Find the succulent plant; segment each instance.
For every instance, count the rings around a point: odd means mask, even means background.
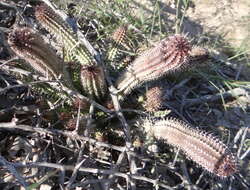
[[[116,57],[118,52],[119,47],[122,46],[123,46],[125,39],[128,27],[126,26],[128,25],[123,25],[121,26],[115,30],[111,37],[113,41],[113,46],[108,53],[107,59],[112,62]]]
[[[66,50],[69,55],[77,60],[80,64],[85,65],[95,65],[96,63],[95,59],[93,57],[84,45],[80,44],[77,37],[73,32],[73,31],[70,27],[57,13],[53,11],[54,10],[45,4],[43,3],[36,7],[35,15],[38,21],[50,32],[56,36],[59,41],[63,42],[65,50]]]
[[[107,86],[103,69],[97,63],[85,46],[79,43],[77,38],[67,23],[56,13],[48,6],[45,4],[41,4],[36,7],[36,11],[35,14],[38,21],[49,31],[56,36],[59,40],[63,41],[66,51],[73,57],[82,65],[79,78],[81,82],[82,87],[86,94],[93,98],[102,99],[107,91]],[[76,85],[77,81],[74,81],[74,79],[78,79],[78,73],[76,75],[75,71],[73,74],[77,76],[73,76],[73,81]]]
[[[146,93],[146,100],[144,106],[146,110],[150,112],[157,111],[162,107],[163,101],[163,89],[160,85],[157,85],[150,87]]]
[[[58,78],[61,73],[62,75],[63,69],[63,65],[61,60],[56,56],[56,52],[47,44],[44,41],[40,34],[32,29],[27,27],[16,27],[9,35],[8,42],[12,50],[20,57],[25,60],[30,64],[32,68],[40,73],[44,76],[48,76],[50,78]]]
[[[191,45],[187,39],[187,38],[181,35],[175,35],[167,38],[163,40],[156,46],[146,51],[141,55],[132,63],[130,65],[122,75],[121,75],[116,84],[119,91],[121,91],[125,95],[129,94],[135,87],[149,81],[156,80],[167,74],[174,72],[183,70],[184,68],[188,68],[193,64],[189,60],[190,57]]]
[[[64,19],[51,8],[45,4],[41,4],[36,7],[35,16],[40,23],[52,34],[57,37],[58,41],[62,42],[68,56],[71,58],[67,64],[63,62],[37,32],[30,28],[25,27],[16,29],[9,35],[9,43],[14,52],[31,64],[32,67],[43,75],[52,78],[57,78],[61,75],[70,84],[72,80],[74,84],[70,86],[71,88],[77,87],[79,91],[94,99],[99,103],[106,106],[111,111],[101,109],[108,114],[101,112],[96,112],[95,119],[102,119],[111,112],[110,118],[105,119],[105,125],[107,121],[113,122],[113,115],[117,114],[126,128],[124,131],[130,141],[130,136],[126,121],[120,113],[127,112],[138,111],[133,109],[126,109],[120,110],[119,106],[115,98],[112,103],[106,96],[108,90],[103,67],[96,61],[87,48],[78,41],[78,37]],[[143,121],[142,126],[146,133],[157,139],[163,140],[167,143],[182,150],[188,158],[211,173],[219,177],[223,178],[231,176],[237,171],[236,159],[227,146],[221,141],[210,134],[194,128],[183,122],[175,119],[161,119],[151,118]],[[116,82],[117,88],[121,93],[123,99],[135,88],[145,83],[155,80],[172,73],[188,69],[208,59],[209,55],[207,49],[200,47],[192,46],[186,36],[180,35],[173,35],[159,42],[156,46],[149,49],[132,62],[120,76]],[[125,66],[119,67],[114,63],[116,62],[121,65],[122,61],[118,58],[120,47],[125,47],[126,39],[127,26],[121,26],[112,34],[113,46],[104,59],[114,68],[115,74],[119,73],[119,69]],[[79,112],[80,118],[72,117],[72,114],[65,105],[64,111],[60,116],[61,123],[67,130],[78,131],[78,135],[82,135],[87,124],[87,119],[93,114],[86,116]],[[167,112],[162,113],[156,112],[161,108],[163,99],[163,89],[159,84],[150,88],[146,93],[146,101],[144,105],[145,109],[155,115],[160,114],[165,116]],[[122,140],[124,136],[119,136],[115,133],[106,132],[108,133],[94,133],[96,140],[110,144],[122,146],[131,144]],[[73,97],[70,102],[74,111],[79,110],[84,112],[90,108],[89,100],[86,102],[80,99]],[[56,96],[45,97],[45,99],[58,99],[57,94],[62,98],[62,93],[51,88],[41,85],[42,92],[37,89],[39,96],[45,91],[46,95],[49,93]],[[96,154],[102,159],[110,158],[108,154],[110,150],[102,147],[97,149],[89,149],[92,154]],[[143,147],[144,144],[139,137],[132,141],[135,148]],[[129,101],[135,107],[139,107],[133,101]],[[69,90],[66,94],[77,94]],[[103,108],[94,102],[93,105],[100,108]],[[70,72],[71,76],[67,76]]]
[[[81,70],[80,76],[82,87],[85,93],[87,93],[87,95],[98,100],[99,100],[103,99],[107,92],[107,86],[103,69],[99,66],[85,66],[87,67],[82,67]]]
[[[195,162],[202,167],[213,174],[220,177],[227,177],[233,175],[237,170],[237,166],[235,156],[230,152],[229,148],[218,139],[213,136],[212,135],[200,130],[192,128],[187,124],[183,122],[179,121],[175,119],[161,119],[159,120],[147,119],[143,122],[142,126],[147,134],[153,136],[157,139],[162,139],[167,143],[173,146],[180,148],[185,154],[189,159]]]

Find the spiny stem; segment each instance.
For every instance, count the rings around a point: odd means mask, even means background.
[[[45,76],[53,77],[58,78],[59,75],[62,74],[63,70],[63,65],[62,60],[61,60],[56,56],[56,52],[47,44],[44,41],[41,36],[37,32],[32,29],[27,27],[22,27],[24,28],[17,27],[10,33],[9,37],[8,42],[12,50],[19,56],[27,61],[32,67],[34,69],[39,72]]]
[[[113,46],[108,53],[107,58],[108,60],[112,62],[116,57],[118,52],[118,48],[124,44],[125,39],[127,30],[127,26],[125,25],[120,26],[118,29],[116,29],[112,36],[113,44]]]
[[[157,80],[163,76],[172,72],[179,71],[185,68],[190,68],[189,56],[190,58],[189,53],[191,49],[191,46],[188,40],[184,36],[178,35],[174,35],[161,41],[158,45],[146,51],[141,55],[132,63],[130,65],[127,69],[121,76],[118,80],[116,84],[119,91],[121,91],[125,95],[129,94],[134,88],[142,84],[153,80]]]
[[[58,39],[64,43],[64,47],[65,47],[68,54],[77,60],[80,64],[85,65],[96,65],[96,62],[87,49],[87,48],[82,45],[78,40],[76,36],[66,22],[56,13],[48,6],[46,4],[42,4],[38,6],[37,5],[35,14],[38,21],[50,32],[55,35]]]
[[[103,99],[107,92],[107,86],[105,78],[103,69],[99,66],[90,66],[86,67],[82,67],[81,70],[80,76],[81,82],[83,89],[87,94],[88,96],[96,99],[99,100]]]
[[[237,170],[236,160],[234,156],[226,145],[212,135],[202,131],[192,128],[185,123],[174,119],[162,119],[158,120],[146,119],[141,126],[145,129],[146,133],[153,136],[157,139],[163,139],[169,144],[179,148],[186,154],[189,159],[195,162],[202,167],[208,171],[220,177],[227,177],[233,175]]]
[[[158,84],[155,85],[150,87],[146,93],[146,100],[144,106],[147,111],[152,112],[158,111],[162,106],[163,104],[163,88]]]

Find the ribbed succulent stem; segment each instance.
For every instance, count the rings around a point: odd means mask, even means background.
[[[128,68],[121,76],[116,83],[118,90],[122,91],[124,95],[128,94],[136,87],[144,83],[149,81],[156,80],[169,73],[182,70],[182,69],[190,66],[189,57],[189,53],[191,49],[191,46],[188,40],[183,36],[179,35],[175,35],[163,40],[156,46],[148,50],[138,57]]]
[[[35,31],[30,28],[25,27],[21,28],[18,27],[11,32],[9,36],[8,42],[12,50],[20,57],[26,60],[30,64],[32,68],[40,73],[44,76],[52,77],[57,78],[63,71],[63,64],[61,60],[56,56],[56,52],[47,44],[44,41],[40,35]]]
[[[82,87],[84,91],[89,97],[94,98],[98,100],[100,100],[104,98],[107,92],[107,86],[103,69],[99,66],[89,66],[87,67],[82,67],[81,70],[81,81]]]
[[[82,66],[79,64],[74,63],[76,62],[68,62],[66,63],[67,67],[65,67],[65,68],[68,74],[69,73],[70,73],[70,77],[74,87],[79,90],[81,91],[82,86],[81,85],[80,75],[81,69]]]
[[[202,167],[208,171],[220,177],[227,177],[233,175],[237,171],[236,160],[234,156],[226,145],[212,135],[202,131],[192,128],[185,123],[174,119],[163,119],[154,121],[147,119],[142,125],[146,132],[148,134],[153,136],[157,139],[162,139],[169,144],[179,148],[184,152],[189,159],[195,162]]]
[[[76,35],[73,32],[69,25],[56,13],[48,6],[46,4],[42,4],[38,6],[37,5],[35,14],[38,21],[50,32],[56,36],[58,40],[63,42],[65,48],[68,54],[79,62],[80,64],[85,65],[94,65],[97,63],[96,62],[87,49],[84,45],[80,44],[78,40]]]
[[[125,41],[127,29],[127,26],[125,25],[123,25],[121,26],[115,30],[116,31],[112,34],[112,38],[111,38],[113,41],[112,47],[111,47],[110,51],[108,51],[107,59],[112,62],[117,56],[119,48],[119,47],[123,46],[123,45]]]
[[[157,111],[162,107],[163,103],[163,88],[158,84],[156,85],[155,85],[151,87],[150,87],[146,93],[146,100],[144,106],[147,111],[152,112]]]

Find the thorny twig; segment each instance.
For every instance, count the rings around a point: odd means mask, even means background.
[[[131,142],[130,127],[127,122],[122,112],[121,111],[121,107],[118,98],[117,94],[117,90],[113,85],[110,79],[107,70],[106,73],[106,77],[109,84],[110,88],[109,87],[111,97],[112,99],[115,110],[118,117],[118,118],[122,124],[124,132],[126,137],[125,139],[126,141],[126,147],[127,151],[131,151],[132,146]],[[132,174],[136,174],[136,169],[135,158],[130,154],[127,152],[128,159],[130,166],[130,173]],[[136,189],[136,186],[133,180],[128,179],[131,185],[132,190]]]
[[[188,175],[187,167],[184,161],[181,165],[181,169],[182,169],[184,175],[183,176],[184,180],[183,178],[183,183],[186,183],[188,187],[188,190],[189,190],[193,189],[191,187],[193,186],[191,181],[190,178],[189,173]]]
[[[55,80],[44,80],[42,81],[36,81],[25,84],[11,85],[4,88],[0,89],[0,94],[3,94],[7,91],[14,88],[24,87],[28,87],[28,86],[44,83],[49,83],[58,82]]]
[[[120,165],[123,161],[125,157],[125,152],[121,152],[119,156],[115,165],[111,167],[111,170],[114,170],[114,172],[118,172],[116,171],[118,170]],[[108,178],[109,180],[105,185],[105,190],[109,190],[110,187],[112,183],[114,177],[115,176],[111,174]]]
[[[243,153],[239,159],[242,160],[247,156],[250,155],[250,147],[244,152],[246,153]]]
[[[16,123],[12,122],[9,122],[5,123],[0,123],[0,129],[3,129],[11,131],[20,130],[26,132],[38,133],[42,134],[46,134],[56,136],[61,135],[69,138],[75,140],[79,140],[86,141],[90,143],[94,144],[98,146],[102,146],[104,147],[113,149],[119,151],[125,151],[126,148],[124,147],[112,145],[106,143],[100,142],[94,139],[87,137],[78,135],[78,134],[70,132],[71,131],[63,131],[55,129],[48,129],[37,127],[33,127],[26,125],[17,125]]]
[[[244,130],[244,132],[243,132],[240,144],[237,154],[237,157],[240,158],[240,156],[243,146],[245,142],[246,136],[248,131],[248,127],[247,126]]]
[[[118,98],[117,94],[114,92],[118,91],[112,86],[110,88],[111,93],[110,93],[111,95],[115,110],[118,117],[121,122],[124,129],[123,128],[126,138],[126,147],[127,151],[131,151],[131,145],[132,147],[131,140],[130,131],[130,127],[127,122],[121,111],[120,111],[121,109]],[[132,156],[127,152],[129,164],[130,164],[130,170],[131,174],[135,174],[136,173],[136,169],[134,157]],[[130,180],[131,188],[134,189],[136,188],[134,182],[128,178],[129,182]]]
[[[248,94],[247,90],[239,87],[237,88],[236,88],[229,90],[225,92],[218,93],[213,95],[206,95],[198,98],[192,99],[186,99],[185,102],[185,106],[191,106],[201,104],[217,101],[221,99],[223,96],[223,99],[232,98],[241,96],[246,95]]]
[[[77,174],[79,170],[82,165],[86,160],[87,159],[82,159],[75,167],[72,174],[71,178],[70,178],[66,187],[66,190],[72,189],[71,188],[71,187],[77,176]],[[79,152],[80,158],[82,156]],[[81,149],[80,152],[82,152]]]
[[[50,85],[54,88],[60,91],[62,90],[64,91],[70,96],[76,97],[82,100],[88,101],[91,105],[92,104],[99,109],[108,114],[112,113],[112,111],[111,111],[99,104],[93,100],[84,96],[77,92],[72,90],[61,84],[61,86],[57,85],[59,84],[51,83],[47,83]],[[37,75],[36,75],[31,72],[22,69],[11,67],[6,65],[2,67],[4,68],[3,69],[7,71],[11,71],[14,72],[19,73],[26,76],[31,77],[35,80],[41,81],[45,81],[48,80],[44,77]]]
[[[91,104],[89,110],[89,114],[88,115],[86,128],[84,132],[84,135],[88,137],[90,132],[92,120],[94,119],[92,119],[94,114],[94,106],[95,105]]]
[[[22,176],[20,176],[18,172],[16,170],[14,166],[8,162],[5,158],[0,155],[0,163],[7,168],[12,175],[15,176],[15,177],[20,184],[21,182],[21,185],[25,188],[27,188],[28,185],[27,182],[26,183]]]
[[[70,178],[66,187],[66,189],[71,189],[71,187],[77,176],[78,171],[81,166],[86,160],[85,157],[83,160],[82,157],[84,148],[85,144],[86,143],[81,143],[81,145],[80,150],[78,154],[77,163],[73,172]],[[94,107],[93,104],[91,104],[88,116],[86,130],[83,132],[86,134],[84,134],[87,138],[89,135],[89,128],[91,124],[92,120],[92,116],[94,111]],[[80,106],[79,104],[78,113],[76,130],[76,134],[80,134],[78,132],[80,116]]]
[[[157,185],[170,190],[174,189],[178,189],[178,186],[177,188],[168,186],[163,183],[158,181],[158,179],[154,180],[143,176],[133,175],[120,172],[114,172],[113,170],[109,170],[92,168],[80,167],[79,170],[81,172],[92,173],[97,174],[101,174],[114,175],[118,177],[121,177],[126,179],[130,177],[136,180],[140,180],[145,181],[151,183],[155,186]],[[70,170],[68,171],[73,171],[75,167],[76,166],[68,165],[64,165],[52,163],[44,162],[36,162],[18,163],[13,163],[9,162],[7,163],[13,166],[14,167],[23,168],[30,167],[28,168],[39,167],[43,167],[60,169],[61,171],[62,167],[65,171]]]
[[[1,63],[0,68],[0,70],[3,66],[15,61],[19,61],[21,59],[18,57],[14,57],[6,61],[4,61],[4,62],[0,60],[0,65]]]

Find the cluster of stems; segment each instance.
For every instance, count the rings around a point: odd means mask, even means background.
[[[103,98],[107,91],[107,86],[103,69],[100,65],[98,65],[94,58],[90,53],[85,46],[78,41],[77,36],[73,32],[69,25],[55,12],[51,8],[44,4],[42,4],[38,6],[37,5],[35,14],[38,21],[50,32],[56,36],[58,40],[62,41],[65,49],[70,57],[75,58],[77,62],[72,63],[81,65],[81,71],[77,73],[81,82],[82,88],[87,95],[98,100]]]
[[[184,35],[174,35],[162,40],[154,47],[149,49],[136,58],[130,65],[121,75],[116,82],[117,89],[125,96],[138,86],[150,81],[157,80],[168,74],[190,68],[191,66],[196,65],[208,58],[208,53],[206,49],[198,47],[193,47]],[[182,122],[172,119],[164,119],[156,120],[148,119],[143,122],[142,126],[148,134],[152,135],[157,139],[163,139],[169,144],[179,148],[192,160],[210,172],[220,177],[226,177],[236,173],[236,162],[235,158],[226,145],[208,133],[194,129]],[[79,64],[77,68],[79,71],[77,76],[84,91],[89,97],[98,100],[104,99],[107,92],[107,87],[104,70],[95,60],[84,45],[80,44],[76,36],[66,22],[49,7],[44,4],[37,6],[35,14],[38,21],[50,32],[56,36],[58,40],[62,41],[65,48],[68,54],[75,58],[76,62],[72,64]],[[40,34],[30,28],[25,27],[14,29],[9,36],[9,45],[16,54],[24,59],[37,71],[46,76],[57,78],[61,75],[68,78],[68,73],[66,75],[63,61],[57,56],[55,51],[46,44]],[[149,111],[156,111],[161,107],[162,101],[162,90],[158,85],[148,91],[147,98]],[[123,44],[126,35],[127,27],[122,25],[113,35],[114,47],[108,54],[108,60],[113,61],[118,50],[118,46]],[[71,120],[68,124],[70,129],[75,125],[75,120]]]

